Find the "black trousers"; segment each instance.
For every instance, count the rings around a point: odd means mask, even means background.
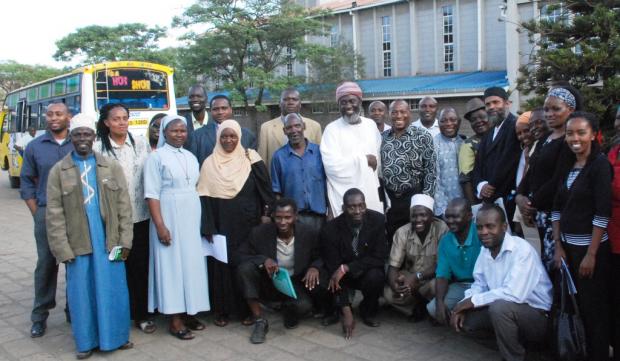
[[[402,226],[410,222],[410,210],[411,198],[414,194],[414,192],[409,192],[399,196],[390,191],[386,191],[390,200],[390,207],[386,214],[386,227],[388,244],[391,248],[394,233]]]
[[[364,317],[373,317],[377,314],[379,307],[379,299],[382,295],[385,281],[385,273],[383,268],[372,268],[355,277],[351,273],[347,273],[341,280],[341,290],[335,293],[335,298],[336,306],[341,307],[349,305],[353,302],[354,290],[361,290],[363,299],[359,306],[360,314]]]
[[[611,289],[611,255],[609,241],[600,244],[596,257],[595,271],[591,279],[583,279],[579,277],[579,266],[587,252],[588,246],[579,246],[563,243],[570,271],[577,289],[577,299],[586,332],[586,344],[589,360],[595,361],[608,359],[608,348],[610,344],[611,318],[611,307],[610,303]]]
[[[620,276],[620,254],[612,253],[612,272],[613,288],[613,298],[612,305],[614,306],[612,310],[613,316],[613,334],[612,345],[614,348],[614,360],[620,360],[620,281],[616,278]]]
[[[137,322],[148,319],[148,284],[149,262],[149,220],[134,223],[133,230],[133,238],[131,251],[125,263],[127,280],[130,302],[130,309],[131,319]]]
[[[307,289],[301,280],[306,275],[296,275],[292,277],[292,282],[298,299],[295,299],[287,296],[278,291],[274,286],[267,273],[264,269],[259,269],[254,263],[248,262],[240,264],[237,268],[237,278],[241,293],[244,299],[254,299],[270,301],[281,301],[283,309],[289,312],[293,312],[298,318],[307,314],[313,309],[313,301],[318,300],[323,304],[327,294],[322,277],[320,284],[311,290]]]

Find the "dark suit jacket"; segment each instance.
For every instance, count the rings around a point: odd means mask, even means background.
[[[351,229],[348,224],[344,213],[332,220],[326,223],[321,232],[320,238],[321,244],[321,254],[326,267],[331,275],[341,264],[345,264],[349,267],[349,271],[353,277],[357,278],[368,270],[374,268],[383,268],[385,264],[388,254],[388,246],[385,231],[385,218],[383,214],[369,209],[367,209],[363,221],[358,240],[358,256],[355,256],[352,246],[352,241],[353,237]]]
[[[277,226],[273,223],[259,225],[253,228],[249,236],[247,241],[242,244],[239,250],[240,256],[242,262],[251,262],[259,266],[263,264],[268,257],[277,261]],[[314,267],[320,270],[323,265],[320,255],[318,236],[312,229],[302,224],[296,223],[294,234],[294,271],[295,277],[304,277],[308,268]]]
[[[201,167],[204,161],[213,151],[216,144],[217,125],[216,125],[215,121],[210,121],[204,126],[191,132],[191,136],[189,138],[189,145],[186,144],[186,148],[195,155]],[[241,144],[245,148],[256,149],[256,137],[251,131],[246,128],[242,128]]]
[[[511,191],[516,188],[515,179],[521,152],[520,145],[515,132],[516,117],[510,112],[500,129],[494,141],[493,138],[493,129],[489,130],[482,138],[476,157],[473,173],[474,187],[476,187],[480,182],[485,181],[496,188],[495,195],[490,201],[509,195]]]

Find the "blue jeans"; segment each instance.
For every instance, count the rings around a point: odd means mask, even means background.
[[[449,310],[452,310],[456,305],[459,302],[464,298],[465,291],[471,287],[471,282],[455,282],[450,284],[447,292],[444,299],[444,303]],[[427,310],[429,314],[432,318],[435,318],[436,310],[436,300],[434,297],[427,305]]]
[[[46,207],[38,207],[34,217],[34,232],[38,257],[34,275],[34,285],[35,291],[34,304],[31,316],[31,321],[36,322],[45,321],[49,314],[49,309],[56,307],[55,297],[57,285],[57,280],[58,266],[55,259],[50,250],[47,236],[45,218]]]

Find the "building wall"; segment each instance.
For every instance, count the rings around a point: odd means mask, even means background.
[[[500,14],[500,5],[503,5],[503,0],[484,0],[483,3],[485,8],[483,13],[485,18],[483,30],[485,45],[485,70],[501,70],[506,69],[506,43],[505,23],[498,21]]]
[[[478,58],[477,60],[478,44],[477,31],[478,27],[477,10],[477,0],[460,0],[459,15],[457,20],[459,24],[458,45],[458,52],[459,56],[458,61],[460,65],[459,71],[469,72],[478,70]]]
[[[410,45],[411,41],[410,40],[411,36],[416,36],[412,32],[410,20],[409,3],[403,3],[401,4],[393,5],[392,8],[394,9],[393,13],[395,14],[393,39],[395,40],[396,58],[392,61],[396,66],[394,76],[407,76],[411,75],[412,69],[412,58],[416,55],[411,54],[413,50]]]

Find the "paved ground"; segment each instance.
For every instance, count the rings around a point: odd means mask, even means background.
[[[213,326],[209,317],[205,317],[209,323],[205,331],[197,332],[197,337],[191,341],[176,340],[166,332],[165,321],[159,318],[157,332],[147,336],[136,329],[132,330],[131,340],[135,343],[135,349],[108,353],[96,353],[91,359],[164,360],[251,360],[288,361],[303,360],[326,361],[351,360],[432,360],[436,361],[483,360],[500,360],[497,352],[469,339],[461,337],[447,328],[433,327],[427,322],[413,324],[391,310],[383,310],[380,315],[382,326],[376,329],[368,328],[359,322],[353,339],[347,341],[342,338],[337,325],[325,328],[321,326],[318,320],[305,320],[296,330],[285,330],[279,315],[269,313],[270,327],[267,343],[260,345],[251,345],[248,340],[251,329],[234,323],[224,328]],[[74,344],[70,327],[65,321],[63,309],[65,303],[64,286],[64,269],[60,273],[57,299],[58,307],[51,312],[46,336],[34,340],[29,337],[30,313],[33,301],[33,272],[36,260],[32,219],[16,191],[9,188],[6,172],[0,172],[0,360],[74,360]]]

